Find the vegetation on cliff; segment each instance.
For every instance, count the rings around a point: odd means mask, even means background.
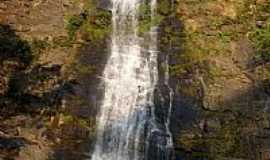
[[[159,26],[159,37],[160,61],[164,60],[166,56],[170,56],[170,80],[175,92],[175,102],[171,126],[174,136],[176,157],[191,160],[205,159],[222,160],[243,159],[254,160],[266,158],[269,153],[269,136],[270,54],[270,6],[268,0],[230,0],[226,1],[218,0],[178,0],[173,2],[158,0],[157,14],[151,22],[150,8],[147,2],[139,7],[140,13],[139,32],[142,37],[155,25]],[[95,135],[95,115],[97,111],[98,95],[91,94],[98,90],[101,74],[105,64],[108,51],[107,43],[111,32],[111,12],[99,6],[99,0],[86,0],[50,0],[38,3],[30,1],[21,2],[13,0],[11,2],[5,1],[0,3],[0,121],[0,158],[22,157],[26,159],[56,159],[63,156],[66,160],[74,158],[82,159],[89,158],[85,153],[89,151]],[[163,62],[158,66],[161,73],[164,69]]]
[[[184,24],[184,37],[182,41],[184,51],[172,56],[178,59],[178,63],[171,64],[171,75],[180,82],[177,88],[182,95],[196,100],[198,117],[191,121],[189,126],[183,125],[176,142],[176,147],[179,148],[179,154],[188,159],[261,159],[267,155],[267,147],[268,143],[261,143],[263,135],[267,134],[268,110],[269,82],[269,66],[268,62],[269,48],[269,3],[266,1],[235,1],[203,1],[199,2],[191,1],[182,1],[177,13],[178,17]],[[189,154],[182,154],[183,151]]]

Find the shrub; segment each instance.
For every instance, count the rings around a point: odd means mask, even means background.
[[[69,37],[72,41],[74,38],[75,34],[83,24],[83,23],[86,18],[85,14],[79,14],[81,15],[76,15],[69,17],[68,18],[66,28],[68,32]]]

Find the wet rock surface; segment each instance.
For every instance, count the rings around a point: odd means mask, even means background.
[[[169,56],[170,72],[170,86],[174,91],[173,104],[170,128],[173,134],[176,159],[193,160],[203,159],[208,160],[215,159],[234,160],[268,160],[270,154],[269,72],[268,41],[265,35],[269,35],[269,4],[266,0],[246,1],[231,0],[227,1],[173,1],[173,5],[163,4],[159,6],[159,12],[163,18],[159,25],[159,73],[160,80],[156,94],[156,114],[161,125],[165,123],[168,109],[168,86],[164,86],[163,82],[165,78],[164,63]],[[105,46],[110,40],[108,36],[111,30],[103,26],[109,26],[110,11],[106,10],[112,5],[105,0],[97,3],[82,0],[74,1],[64,0],[30,1],[5,0],[0,2],[0,155],[0,159],[7,160],[45,160],[49,159],[66,160],[77,160],[89,158],[89,152],[95,140],[95,117],[103,95],[102,72],[106,63],[110,47]],[[155,132],[152,143],[164,143],[160,137],[167,137],[161,132]],[[156,152],[158,148],[153,148],[152,153]],[[164,102],[159,98],[163,94]]]

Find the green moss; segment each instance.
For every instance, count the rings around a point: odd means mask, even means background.
[[[256,61],[261,62],[269,62],[270,60],[270,25],[267,26],[262,28],[260,28],[256,29],[252,34],[251,40],[252,40],[254,44],[256,49],[256,53],[255,57]]]

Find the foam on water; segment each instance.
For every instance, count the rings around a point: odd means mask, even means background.
[[[139,12],[138,14],[138,8],[142,0],[112,0],[113,7],[112,10],[112,18],[113,28],[111,48],[111,54],[104,71],[103,76],[105,87],[104,99],[100,108],[100,113],[97,122],[97,140],[91,160],[148,160],[150,150],[148,141],[152,133],[160,130],[156,125],[156,120],[154,112],[154,93],[158,80],[157,58],[158,54],[157,45],[157,27],[152,27],[149,33],[150,40],[147,50],[140,45],[146,43],[143,39],[139,37],[137,33]],[[160,146],[164,151],[170,145],[172,145],[171,134],[168,133],[169,137],[166,137],[166,145]],[[156,0],[152,0],[149,5],[151,6],[152,17],[155,17],[156,5]],[[169,117],[166,125],[165,132],[169,132]],[[170,158],[160,158],[160,160],[166,160]]]

